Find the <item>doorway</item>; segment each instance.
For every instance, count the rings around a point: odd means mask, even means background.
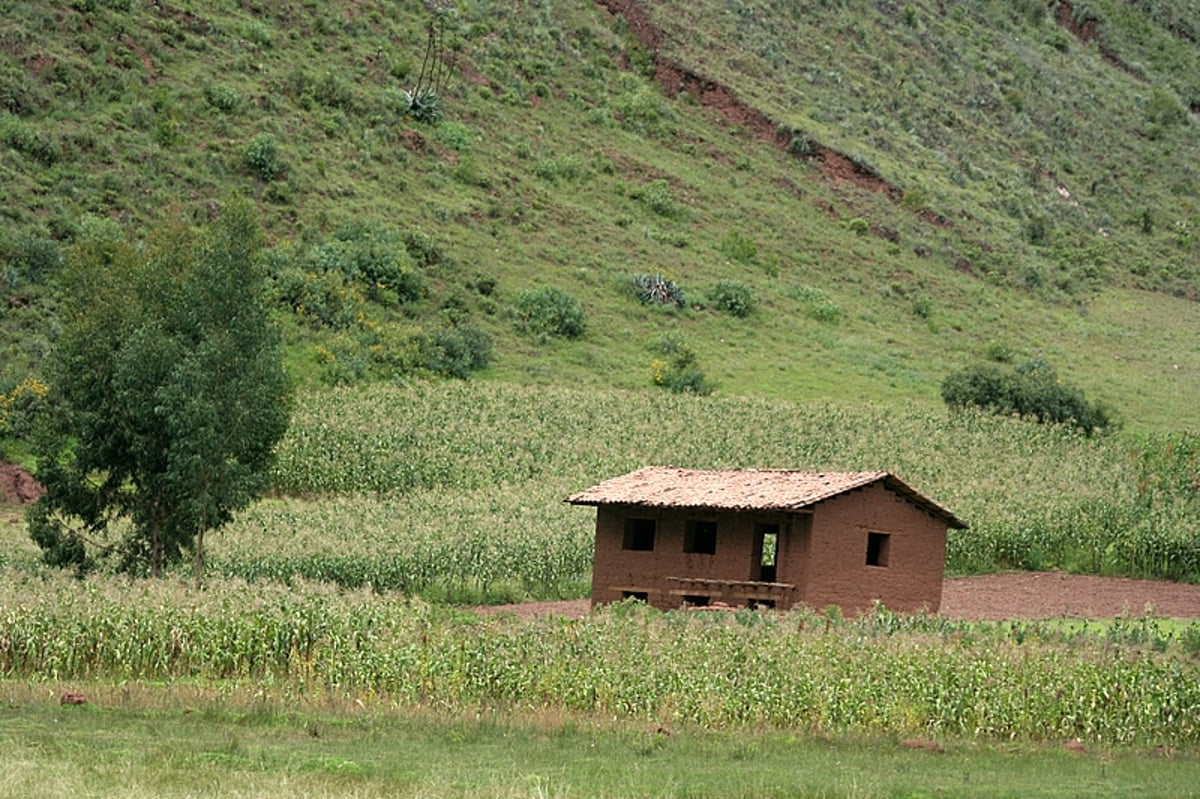
[[[752,570],[752,579],[761,582],[775,582],[777,578],[777,564],[780,528],[778,524],[756,523],[754,527],[755,545],[755,560]]]

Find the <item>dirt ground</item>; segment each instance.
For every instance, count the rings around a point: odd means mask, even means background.
[[[1076,575],[1050,572],[999,574],[947,580],[944,585],[941,613],[949,618],[964,620],[1030,620],[1068,617],[1097,619],[1150,614],[1163,617],[1200,618],[1200,585]],[[476,609],[483,614],[510,612],[523,617],[552,614],[572,618],[584,616],[590,611],[590,600],[536,602]]]
[[[24,504],[34,502],[42,494],[44,490],[27,471],[15,465],[6,463],[0,463],[0,504]]]

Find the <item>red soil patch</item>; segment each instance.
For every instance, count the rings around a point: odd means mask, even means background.
[[[33,477],[29,472],[13,464],[0,463],[0,504],[30,504],[34,502],[44,494],[45,490]]]
[[[1074,6],[1069,0],[1065,0],[1058,7],[1056,21],[1074,35],[1080,42],[1085,44],[1095,41],[1103,60],[1110,65],[1122,70],[1135,78],[1144,79],[1140,72],[1127,63],[1120,59],[1112,49],[1106,46],[1100,36],[1100,29],[1097,20],[1093,18],[1086,18],[1077,22]]]
[[[126,35],[122,41],[138,58],[146,72],[148,79],[152,79],[155,72],[153,60],[146,50],[138,45],[131,36]]]
[[[1150,614],[1163,617],[1200,618],[1200,586],[1169,582],[1073,575],[1051,572],[999,574],[947,580],[944,585],[941,614],[951,619],[988,621],[1049,619],[1066,617],[1099,619]],[[549,614],[577,619],[590,613],[590,599],[566,601],[540,602],[477,608],[481,614],[512,613],[524,619]]]
[[[771,143],[782,149],[790,148],[791,132],[783,128],[766,114],[743,101],[727,87],[670,61],[658,52],[664,37],[637,0],[596,0],[597,4],[611,13],[624,19],[632,36],[654,57],[655,79],[666,95],[673,98],[685,91],[703,107],[715,111],[731,125],[741,129],[754,139]],[[872,171],[829,147],[813,142],[805,156],[820,168],[826,180],[833,184],[848,183],[873,192],[883,193],[896,202],[903,198],[903,192]],[[950,223],[942,218],[946,227]]]

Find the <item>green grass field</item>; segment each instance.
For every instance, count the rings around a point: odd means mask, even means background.
[[[766,799],[770,797],[818,797],[854,799],[940,797],[1079,797],[1125,795],[1168,798],[1191,795],[1199,763],[1194,753],[1114,750],[1090,747],[1079,753],[1060,747],[942,741],[938,751],[905,748],[889,736],[821,736],[748,730],[729,735],[684,727],[660,731],[655,727],[541,715],[400,713],[378,708],[263,702],[243,693],[218,700],[196,691],[98,688],[88,706],[59,707],[51,685],[31,688],[0,682],[0,796],[83,797],[291,796],[328,797],[490,797],[668,797]]]

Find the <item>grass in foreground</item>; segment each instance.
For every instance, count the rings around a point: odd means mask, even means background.
[[[673,730],[562,717],[513,717],[487,712],[448,718],[360,707],[291,707],[258,701],[249,693],[221,701],[185,690],[132,686],[95,688],[94,700],[83,706],[58,706],[56,687],[0,682],[0,796],[84,797],[203,796],[428,797],[895,797],[1066,797],[1103,795],[1184,796],[1193,791],[1200,764],[1195,753],[988,745],[942,741],[940,748],[909,748],[892,738],[857,736],[828,738],[780,733]]]

